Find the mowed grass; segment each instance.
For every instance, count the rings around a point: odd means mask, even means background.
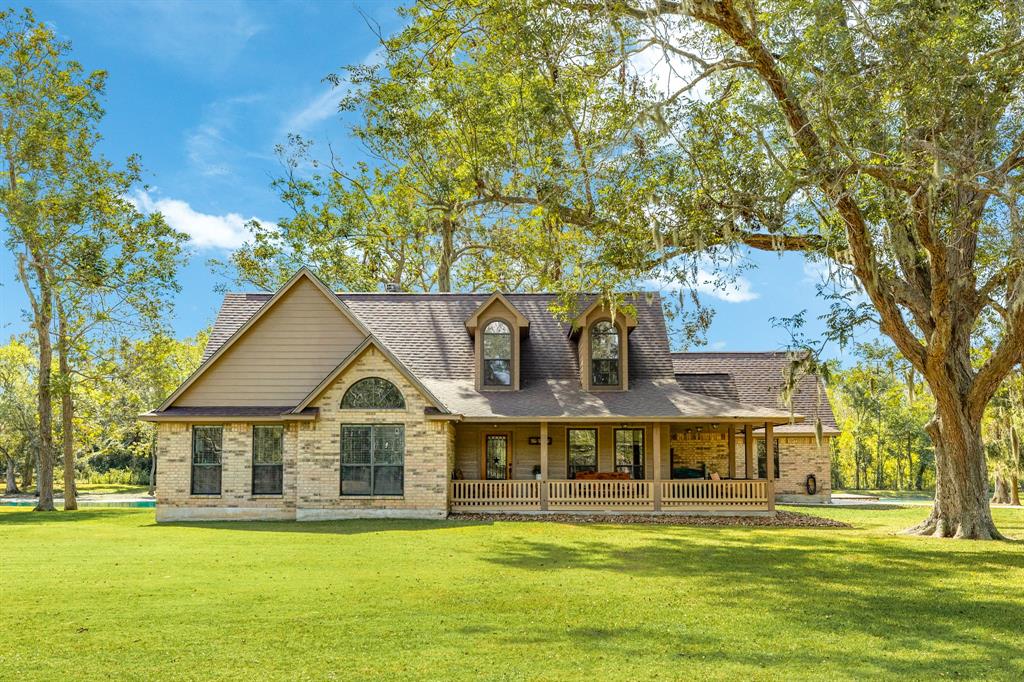
[[[892,534],[922,517],[924,509],[872,510],[835,508],[813,512],[849,522],[852,529],[801,529],[516,523],[361,521],[321,523],[226,523],[155,525],[152,510],[99,510],[46,514],[17,510],[0,511],[0,607],[4,623],[0,643],[0,675],[7,679],[504,679],[826,679],[951,677],[1020,680],[1024,665],[1024,543],[976,543],[903,537]],[[1011,536],[1024,537],[1024,511],[997,508],[996,523]]]

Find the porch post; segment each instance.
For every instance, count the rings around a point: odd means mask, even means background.
[[[653,446],[652,450],[653,482],[653,507],[655,511],[661,511],[661,452],[662,448],[661,427],[661,422],[655,422],[653,426]]]
[[[729,479],[736,479],[736,463],[735,440],[735,425],[729,423],[727,427],[728,473]]]
[[[753,435],[753,429],[751,424],[744,424],[744,443],[745,465],[745,479],[752,479],[756,478],[755,473],[753,457],[754,450]]]
[[[774,456],[774,442],[773,425],[766,421],[765,428],[766,477],[767,481],[766,485],[768,500],[768,506],[769,510],[774,510],[774,481],[775,477]]]
[[[548,510],[548,421],[540,421],[540,463],[541,471],[540,494],[540,506],[541,510]]]

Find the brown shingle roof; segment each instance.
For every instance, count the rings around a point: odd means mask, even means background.
[[[710,378],[686,386],[675,378],[660,296],[638,296],[630,301],[636,310],[637,326],[628,336],[630,391],[626,392],[586,392],[580,387],[577,345],[569,336],[569,325],[557,319],[550,309],[557,297],[552,294],[506,294],[506,298],[530,321],[530,333],[521,344],[520,392],[476,391],[474,345],[464,323],[491,294],[438,294],[338,293],[338,299],[452,412],[470,417],[597,417],[778,418],[788,416],[788,411],[773,405],[743,404],[727,380]],[[226,294],[203,357],[209,357],[270,298],[271,294]],[[579,308],[592,304],[593,297],[583,297]]]
[[[685,388],[691,388],[705,376],[728,374],[735,389],[735,399],[743,403],[760,406],[787,409],[780,396],[785,369],[790,360],[786,352],[694,352],[690,353],[673,353],[672,358],[677,380]],[[824,433],[839,433],[827,395],[820,380],[814,376],[804,376],[800,381],[792,401],[794,412],[805,416],[804,423],[776,427],[776,433],[813,433],[815,418],[820,417]]]

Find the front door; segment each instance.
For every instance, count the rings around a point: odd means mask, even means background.
[[[509,438],[508,434],[486,434],[484,440],[484,458],[485,478],[489,480],[503,480],[511,478],[511,458]]]

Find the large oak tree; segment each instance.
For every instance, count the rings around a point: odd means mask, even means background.
[[[429,78],[435,64],[454,65],[501,92],[529,92],[529,97],[491,99],[506,117],[524,121],[565,120],[560,126],[530,128],[530,137],[503,126],[490,131],[491,143],[506,150],[507,166],[482,167],[473,178],[475,197],[492,205],[553,221],[559,239],[582,254],[548,284],[568,289],[597,284],[606,290],[652,277],[692,283],[695,266],[718,268],[747,249],[796,251],[831,264],[831,272],[858,295],[838,297],[830,321],[839,336],[853,323],[874,322],[927,383],[937,402],[928,430],[936,449],[936,500],[931,514],[912,533],[970,538],[999,538],[988,505],[988,475],[980,425],[987,405],[1007,374],[1024,358],[1024,229],[1021,194],[1024,177],[1024,8],[1020,2],[989,3],[978,0],[521,0],[506,2],[451,0],[441,3],[422,1],[411,9],[402,47]],[[982,363],[972,363],[983,314],[1000,316],[1003,329]],[[580,123],[600,121],[602,135],[582,142],[571,133]],[[567,91],[601,96],[562,97]]]

